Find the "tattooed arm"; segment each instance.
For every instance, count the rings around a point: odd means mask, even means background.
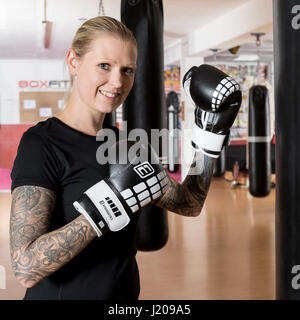
[[[154,203],[154,204],[165,209],[184,216],[198,216],[200,213],[207,195],[212,177],[215,159],[207,156],[199,152],[196,152],[188,174],[183,182],[181,183],[170,177],[170,181],[169,186],[165,194]]]
[[[10,221],[10,246],[12,267],[16,277],[23,286],[30,288],[46,277],[53,273],[67,263],[91,242],[96,236],[95,232],[87,221],[83,216],[79,217],[57,230],[49,232],[50,221],[56,198],[53,191],[41,187],[29,186],[22,186],[14,189],[12,196],[12,203]]]
[[[193,149],[204,154],[196,153],[193,162],[190,172],[195,165],[198,171],[196,175],[191,175],[189,173],[182,184],[177,183],[174,179],[171,179],[171,183],[169,188],[162,198],[158,200],[156,204],[169,210],[187,216],[195,216],[199,215],[207,195],[211,179],[213,172],[214,162],[213,158],[219,157],[229,137],[230,129],[234,122],[241,106],[242,94],[239,84],[232,78],[220,70],[212,66],[205,64],[192,67],[184,74],[182,84],[185,91],[195,109],[194,110],[195,119],[192,129],[192,143]]]

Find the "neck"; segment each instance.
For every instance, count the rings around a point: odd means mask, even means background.
[[[103,129],[103,123],[106,113],[94,111],[86,112],[82,112],[82,110],[78,110],[75,105],[68,103],[64,109],[57,117],[59,119],[66,124],[71,127],[79,131],[89,135],[96,136],[99,130]]]

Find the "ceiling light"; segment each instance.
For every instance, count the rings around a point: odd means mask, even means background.
[[[230,53],[234,55],[237,54],[238,50],[239,52],[240,47],[239,44],[238,46],[233,47],[227,50],[230,52]]]

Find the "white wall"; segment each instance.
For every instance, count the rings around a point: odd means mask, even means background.
[[[205,26],[197,29],[188,36],[189,50],[188,48],[189,55],[194,55],[202,53],[206,51],[210,48],[219,48],[226,49],[242,43],[249,41],[250,32],[266,32],[264,33],[272,32],[272,23],[273,19],[272,10],[272,0],[252,0],[219,17]]]
[[[46,91],[59,91],[56,89],[43,88],[39,89],[23,89],[19,88],[18,84],[20,80],[24,80],[28,81],[35,80],[40,81],[63,80],[69,80],[69,76],[64,64],[64,60],[34,60],[29,59],[25,60],[0,60],[0,124],[18,124],[20,120],[19,109],[19,95],[20,91],[39,91],[37,90]]]

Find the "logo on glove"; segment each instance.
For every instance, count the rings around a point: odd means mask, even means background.
[[[146,161],[141,164],[136,166],[133,168],[135,172],[139,175],[139,177],[143,179],[149,176],[154,173],[154,169],[153,168],[150,164],[150,163]]]
[[[116,218],[122,215],[118,208],[115,204],[109,197],[105,197],[105,199],[111,210]],[[102,205],[108,215],[111,221],[112,220],[114,219],[111,215],[111,214],[105,205],[104,199],[99,202],[101,206]]]

